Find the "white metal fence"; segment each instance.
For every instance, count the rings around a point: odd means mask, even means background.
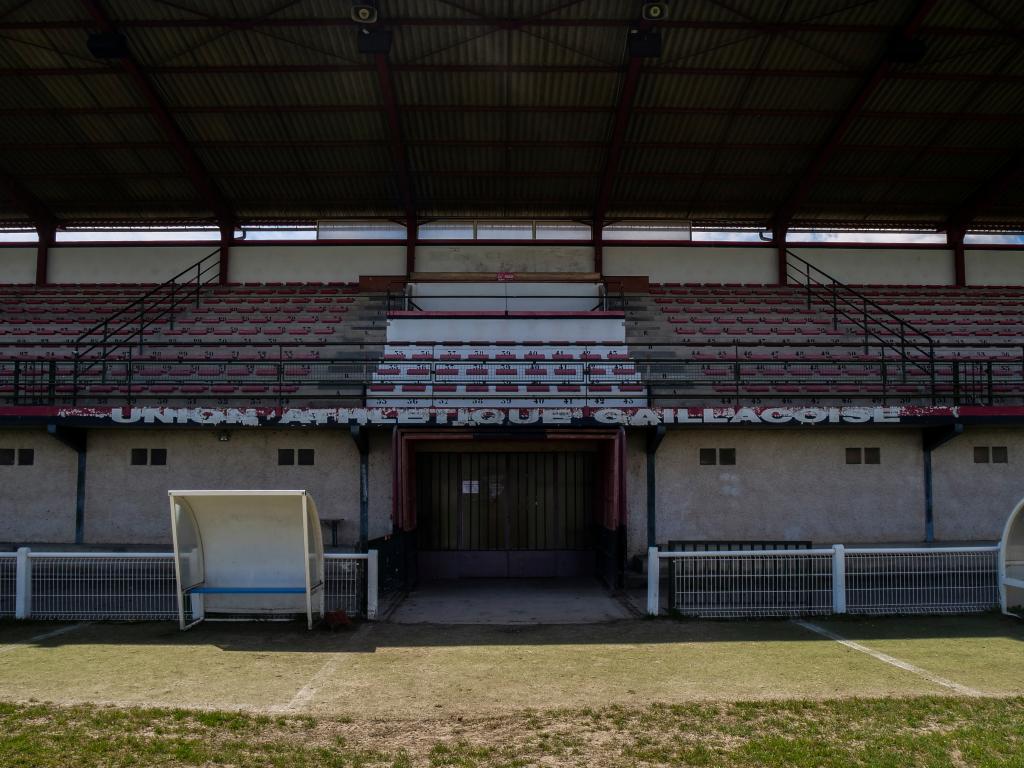
[[[985,548],[897,549],[850,549],[845,551],[846,593],[846,608],[849,613],[883,614],[888,613],[961,613],[988,610],[999,604],[998,561],[998,547]]]
[[[832,550],[793,550],[789,551],[727,552],[680,552],[669,560],[669,585],[673,609],[683,614],[713,617],[728,617],[752,615],[771,616],[830,613],[832,598]]]
[[[0,617],[64,620],[177,620],[177,610],[173,553],[74,553],[35,552],[23,547],[16,553],[0,553]],[[362,554],[325,554],[325,611],[343,610],[350,615],[375,618],[377,614],[377,552]]]
[[[370,619],[376,619],[378,611],[378,587],[379,567],[378,554],[375,549],[363,554],[325,554],[325,612],[341,610],[351,616],[363,615]]]
[[[15,613],[16,591],[16,561],[17,555],[13,553],[0,553],[0,618],[13,617]]]
[[[32,553],[28,557],[31,584],[29,593],[28,610],[33,619],[74,620],[104,619],[111,620],[147,620],[177,618],[173,554],[127,553],[123,554],[93,553]]]
[[[661,610],[661,561],[667,561],[667,610],[685,615],[709,617],[763,617],[842,613],[885,614],[932,613],[968,613],[994,609],[999,605],[998,547],[914,548],[869,548],[849,549],[837,544],[831,548],[799,550],[684,552],[649,550],[647,612],[656,616]]]

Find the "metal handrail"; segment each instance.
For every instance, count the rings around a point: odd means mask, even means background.
[[[787,249],[786,278],[802,279],[807,292],[807,301],[809,310],[817,287],[830,293],[834,328],[838,328],[838,315],[842,316],[860,328],[864,334],[864,346],[867,351],[869,337],[873,337],[887,347],[899,353],[904,366],[910,364],[931,375],[934,385],[935,343],[931,336],[866,296]],[[886,333],[897,336],[898,346],[871,328],[872,323]],[[868,313],[869,306],[876,312],[897,322],[895,329],[885,321]],[[922,354],[927,359],[927,368],[921,361],[907,355],[908,347]],[[856,316],[849,314],[838,306],[840,301],[857,313]],[[915,340],[908,336],[907,330],[919,338]],[[790,262],[790,257],[800,263],[794,266]],[[857,301],[849,300],[851,294]]]
[[[529,359],[472,361],[393,361],[382,357],[337,359],[271,359],[248,361],[226,358],[188,361],[106,360],[97,363],[101,371],[73,378],[67,370],[71,362],[16,360],[6,374],[13,385],[13,404],[56,404],[59,400],[76,399],[98,383],[118,387],[128,400],[161,396],[138,390],[159,384],[176,388],[188,385],[268,385],[265,395],[284,401],[287,387],[306,388],[305,398],[338,397],[337,389],[352,389],[351,398],[364,398],[366,383],[423,384],[506,384],[583,385],[588,393],[597,384],[642,384],[645,391],[635,396],[676,400],[728,397],[738,401],[744,397],[763,396],[755,391],[766,386],[859,386],[863,391],[838,395],[850,399],[898,396],[925,397],[936,388],[929,382],[894,384],[891,370],[899,361],[851,359],[809,360],[792,356],[767,360],[752,360],[742,357],[737,346],[732,358],[709,360],[538,361]],[[993,361],[945,361],[940,368],[942,391],[957,404],[971,402],[992,404],[996,398]],[[1024,376],[1001,376],[998,383],[1011,387],[1010,398],[1024,394]],[[156,365],[189,367],[183,374],[162,370],[158,376],[140,369]],[[651,388],[682,390],[683,394],[656,394]],[[544,373],[533,373],[533,367],[546,366]],[[619,379],[615,368],[629,369]],[[331,390],[320,393],[308,391],[319,387]]]
[[[930,341],[931,337],[926,333],[907,321],[901,318],[892,312],[850,286],[840,281],[814,265],[787,249],[787,256],[791,256],[798,261],[805,265],[805,275],[812,270],[828,280],[830,285],[835,285],[841,287],[878,311],[889,316],[899,324],[908,328],[918,335]]]
[[[183,276],[195,273],[195,301],[198,308],[202,287],[213,282],[213,278],[203,279],[216,269],[219,275],[219,247],[209,254],[115,312],[79,335],[74,342],[74,357],[79,360],[98,348],[104,349],[102,359],[106,358],[110,352],[128,344],[137,336],[141,342],[146,329],[168,314],[173,312],[185,299],[178,297],[179,286],[185,288],[192,285],[193,281],[178,282]],[[169,285],[170,303],[166,308],[158,309],[169,298],[165,295],[150,303],[151,298],[161,292],[166,292]],[[134,331],[111,346],[111,340],[130,326]],[[104,334],[83,350],[81,345],[102,329]],[[136,312],[114,329],[109,328],[117,319],[132,312]],[[191,301],[191,291],[186,291],[185,295]],[[215,256],[217,260],[210,264],[205,264]],[[147,310],[150,310],[147,322]]]

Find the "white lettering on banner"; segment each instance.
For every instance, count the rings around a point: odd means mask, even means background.
[[[761,423],[761,419],[755,411],[751,408],[740,408],[735,414],[731,420],[732,423]]]
[[[128,407],[124,408],[116,408],[111,411],[109,415],[111,420],[116,423],[126,424],[138,422],[142,417],[141,409]]]
[[[426,409],[406,409],[398,412],[397,417],[398,424],[427,424],[430,420],[430,412]]]
[[[418,425],[471,427],[542,424],[555,426],[581,424],[641,427],[663,425],[771,425],[812,426],[820,424],[899,424],[906,417],[942,416],[957,418],[960,410],[953,408],[852,407],[837,407],[645,408],[504,408],[492,407],[470,408],[287,408],[280,411],[275,409],[132,407],[111,408],[62,408],[54,412],[57,418],[125,424],[176,424],[257,426],[262,425]]]
[[[510,423],[519,425],[536,423],[540,417],[539,412],[535,409],[510,409],[508,413],[508,419]]]

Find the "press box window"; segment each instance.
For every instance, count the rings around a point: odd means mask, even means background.
[[[167,450],[163,448],[146,449],[144,448],[136,448],[131,450],[130,464],[134,466],[165,466],[167,463]]]
[[[708,448],[699,450],[699,463],[704,466],[725,465],[736,465],[736,449],[732,448],[728,448],[716,449]]]
[[[876,447],[867,447],[863,448],[846,448],[846,464],[851,465],[868,464],[872,464],[876,465],[880,464],[880,448]]]
[[[314,449],[278,449],[278,466],[292,466],[296,465],[303,466],[313,466],[315,463],[315,453]]]

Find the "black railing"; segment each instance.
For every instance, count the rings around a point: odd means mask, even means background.
[[[840,317],[852,323],[863,337],[865,351],[872,339],[898,353],[905,364],[927,372],[934,367],[934,341],[931,336],[855,289],[838,280],[787,249],[786,271],[788,280],[805,288],[808,310],[817,301],[831,311],[834,330],[839,330]]]
[[[146,332],[150,327],[169,316],[171,330],[174,326],[175,315],[183,305],[199,307],[203,288],[219,279],[220,261],[220,247],[193,264],[144,294],[79,335],[74,342],[74,359],[82,371],[88,371],[95,363],[108,359],[111,353],[126,346],[133,345],[137,338],[139,350],[143,351]]]
[[[739,344],[718,347],[715,359],[707,359],[708,344],[698,352],[683,344],[648,344],[632,351],[631,359],[586,361],[583,350],[572,360],[497,359],[445,361],[436,358],[422,361],[383,359],[380,344],[333,345],[347,351],[317,358],[282,345],[261,348],[252,360],[226,354],[223,345],[207,345],[205,356],[196,353],[200,346],[160,343],[158,351],[176,350],[179,358],[136,357],[131,345],[121,357],[95,360],[87,371],[76,367],[76,360],[0,360],[0,401],[13,405],[53,405],[84,402],[172,402],[197,403],[253,401],[280,405],[290,401],[330,401],[361,405],[368,398],[415,397],[422,401],[457,400],[529,405],[530,398],[546,401],[587,399],[597,406],[607,399],[635,398],[659,405],[718,402],[787,404],[818,400],[883,403],[893,400],[955,405],[987,405],[1024,399],[1024,354],[1000,359],[938,359],[930,371],[906,370],[899,356],[877,357],[841,349],[820,346],[759,345],[756,356]],[[500,386],[525,387],[506,396]]]

